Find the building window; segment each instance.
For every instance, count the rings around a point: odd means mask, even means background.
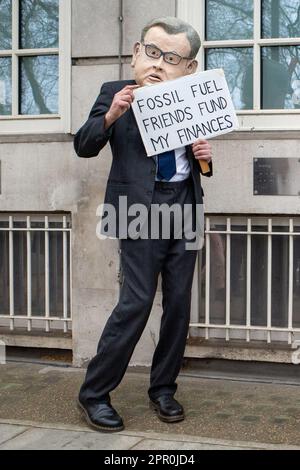
[[[23,132],[47,132],[68,131],[69,106],[68,102],[70,75],[70,0],[1,0],[0,5],[0,24],[4,27],[0,27],[0,111],[1,133]]]
[[[207,339],[219,338],[228,341],[236,339],[246,341],[286,342],[291,345],[300,339],[300,217],[232,216],[221,216],[213,215],[206,217],[206,238],[205,249],[199,253],[197,272],[198,280],[198,303],[193,310],[191,327],[195,327],[194,336],[203,336]]]
[[[191,22],[200,33],[203,45],[199,58],[202,70],[217,68],[224,68],[231,95],[240,118],[241,128],[246,129],[299,129],[300,97],[300,9],[299,0],[246,0],[242,2],[235,0],[204,0],[187,2],[183,0],[178,0],[178,16]]]
[[[55,330],[62,330],[66,333],[71,327],[71,214],[27,214],[0,214],[0,327],[8,327],[12,330],[25,328],[29,331],[37,329],[49,332]]]

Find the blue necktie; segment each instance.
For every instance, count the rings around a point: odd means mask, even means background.
[[[158,163],[157,178],[161,180],[163,179],[169,181],[176,173],[176,166],[175,151],[173,150],[158,155]]]

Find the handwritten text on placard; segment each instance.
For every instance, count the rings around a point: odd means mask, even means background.
[[[148,156],[150,156],[185,146],[192,143],[201,138],[207,139],[231,132],[238,128],[238,121],[223,70],[218,69],[190,75],[174,80],[160,83],[156,85],[143,87],[134,91],[135,98],[132,106],[135,116]]]

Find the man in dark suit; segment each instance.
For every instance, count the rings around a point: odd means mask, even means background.
[[[158,237],[142,236],[144,223],[153,221],[150,216],[156,213],[152,207],[172,206],[175,202],[182,210],[188,206],[193,208],[193,228],[197,220],[196,206],[203,207],[199,159],[209,162],[210,170],[207,176],[211,176],[212,172],[210,143],[201,139],[193,145],[148,158],[131,108],[134,97],[133,92],[135,88],[177,78],[195,72],[197,68],[196,56],[200,47],[200,39],[196,31],[188,24],[176,18],[166,17],[151,21],[142,31],[141,41],[135,44],[132,63],[136,80],[105,83],[90,113],[88,120],[76,134],[74,144],[78,156],[87,158],[97,156],[106,143],[110,142],[113,158],[105,196],[105,205],[111,204],[116,210],[117,218],[115,226],[102,227],[102,232],[120,239],[123,280],[119,300],[106,325],[99,342],[97,353],[88,366],[86,377],[79,394],[79,405],[83,410],[90,425],[101,431],[121,431],[124,427],[123,420],[111,404],[110,393],[120,382],[125,372],[135,347],[146,325],[152,307],[160,272],[162,277],[163,311],[159,340],[153,357],[149,391],[150,405],[162,421],[170,423],[184,419],[184,409],[174,398],[177,387],[176,381],[182,362],[189,325],[192,281],[198,249],[186,249],[187,239],[184,232],[181,238],[175,236],[174,219],[171,220],[170,236],[164,237],[160,231]],[[119,213],[121,197],[125,197],[129,208],[134,204],[142,204],[146,209],[146,217],[140,224],[136,236],[131,236],[129,229],[130,216],[123,224]]]

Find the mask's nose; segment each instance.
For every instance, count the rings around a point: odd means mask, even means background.
[[[154,66],[156,69],[163,70],[164,63],[164,59],[162,55],[160,58],[155,60]]]

